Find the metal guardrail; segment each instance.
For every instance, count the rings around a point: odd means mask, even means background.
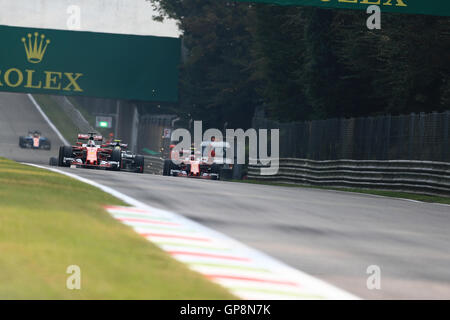
[[[146,155],[145,157],[144,155],[144,164],[145,166],[144,173],[162,175],[163,172],[164,160],[163,158],[156,156],[150,156]]]
[[[376,189],[436,195],[450,196],[450,163],[423,161],[395,160],[378,161],[370,160],[342,160],[320,161],[291,158],[281,158],[278,175],[268,176],[261,176],[260,171],[261,165],[249,165],[248,172],[248,178],[257,180],[275,182],[323,186],[353,188]]]

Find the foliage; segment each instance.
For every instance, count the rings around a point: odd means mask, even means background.
[[[186,52],[181,72],[181,91],[179,108],[195,119],[204,120],[207,125],[220,127],[226,122],[232,127],[248,127],[255,107],[263,105],[271,118],[288,121],[403,113],[441,111],[449,109],[450,93],[450,18],[416,15],[382,14],[382,30],[368,30],[365,25],[368,16],[361,11],[334,10],[305,7],[290,7],[262,4],[254,5],[214,0],[151,0],[160,13],[157,19],[162,20],[166,17],[178,19]]]

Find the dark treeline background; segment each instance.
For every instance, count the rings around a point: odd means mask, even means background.
[[[181,115],[203,120],[206,125],[221,128],[226,121],[229,127],[249,127],[255,107],[263,105],[270,118],[286,122],[292,121],[388,114],[441,111],[450,109],[450,18],[415,15],[405,15],[382,13],[382,30],[368,30],[366,26],[367,14],[361,11],[331,10],[306,7],[288,7],[262,4],[255,5],[214,0],[151,0],[160,6],[160,16],[154,19],[169,17],[179,20],[179,25],[184,34],[183,41],[186,52],[180,75],[180,100],[176,108]]]

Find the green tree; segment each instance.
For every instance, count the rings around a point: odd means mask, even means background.
[[[229,2],[206,0],[188,0],[184,1],[170,0],[152,1],[160,6],[160,15],[156,18],[161,20],[165,17],[176,18],[179,22],[179,26],[183,33],[183,44],[187,52],[181,69],[180,84],[180,108],[196,120],[200,119],[204,121],[204,126],[222,128],[224,123],[228,123],[228,127],[249,127],[251,119],[257,99],[255,92],[255,82],[251,79],[250,74],[252,37],[248,29],[249,21],[249,5]]]
[[[450,18],[382,13],[382,30],[368,30],[365,25],[367,15],[361,11],[338,10],[261,4],[255,5],[215,0],[151,0],[155,5],[159,5],[160,14],[157,19],[168,17],[177,19],[183,34],[183,43],[187,52],[181,69],[179,110],[193,118],[204,120],[208,126],[220,127],[226,122],[232,127],[249,127],[255,106],[264,105],[269,117],[283,121],[289,121],[404,113],[449,110],[450,91]]]

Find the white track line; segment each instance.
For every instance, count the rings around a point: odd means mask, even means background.
[[[64,145],[70,145],[70,144],[63,136],[60,132],[43,111],[39,105],[31,94],[27,94],[29,98],[36,108],[41,115],[51,128],[56,134]]]
[[[135,210],[149,213],[148,220],[152,214],[162,217],[175,223],[179,228],[195,230],[192,236],[208,240],[205,242],[192,240],[188,237],[184,241],[183,236],[164,229],[157,231],[144,231],[157,236],[146,236],[146,238],[170,254],[176,259],[187,264],[190,268],[204,275],[210,280],[223,286],[236,296],[246,299],[360,299],[355,296],[287,265],[265,254],[247,246],[225,235],[175,213],[152,207],[109,187],[71,173],[54,168],[25,163],[25,164],[59,173],[96,187],[134,207],[106,207],[113,217],[120,216],[120,211],[127,212]],[[143,234],[139,227],[131,223],[131,227],[138,233]],[[211,252],[210,246],[217,247],[219,252]],[[220,251],[220,248],[232,249],[230,251]],[[267,272],[262,274],[259,269],[264,268]],[[166,240],[164,236],[170,236]]]

